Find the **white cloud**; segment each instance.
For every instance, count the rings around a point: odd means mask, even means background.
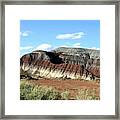
[[[44,50],[48,51],[52,49],[52,45],[44,43],[45,44],[41,44],[34,49],[35,50]]]
[[[77,43],[73,44],[73,47],[78,48],[80,48],[80,43]]]
[[[58,47],[69,47],[76,48],[80,48],[80,43],[76,43],[72,45],[62,45]]]
[[[100,50],[100,48],[92,47],[91,48],[87,48],[89,49]]]
[[[65,34],[60,34],[56,36],[56,39],[62,39],[60,40],[69,39],[79,39],[85,35],[85,33],[83,32],[79,32],[75,33]]]
[[[96,50],[100,50],[100,48],[92,47],[83,47],[83,46],[80,48],[91,49]]]
[[[27,46],[23,47],[20,47],[20,50],[28,50],[34,48],[31,46]]]
[[[61,47],[71,47],[67,45],[60,45],[62,46],[58,46]]]
[[[20,34],[22,37],[26,37],[29,36],[30,32],[31,31],[23,31],[25,32],[20,32]]]
[[[87,49],[100,50],[100,48],[94,47],[85,47],[80,45],[82,44],[78,43],[74,43],[73,45],[62,45],[58,47],[65,47],[78,48],[83,48]]]

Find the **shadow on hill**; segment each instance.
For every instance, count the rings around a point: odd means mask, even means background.
[[[51,52],[46,52],[46,55],[48,55],[50,59],[50,63],[51,62],[54,64],[60,64],[65,62],[63,61],[62,58],[59,57],[59,54]]]

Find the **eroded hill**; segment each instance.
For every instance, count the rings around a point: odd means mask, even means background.
[[[21,57],[20,62],[20,74],[21,78],[36,79],[45,78],[56,79],[81,79],[92,80],[99,79],[100,77],[100,51],[98,50],[87,49],[81,48],[69,48],[61,47],[49,52],[40,50],[34,51]]]

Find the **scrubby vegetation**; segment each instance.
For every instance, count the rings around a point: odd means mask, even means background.
[[[81,100],[98,100],[101,99],[97,96],[96,95],[96,89],[79,89],[78,94],[76,97],[76,99]]]
[[[66,91],[62,93],[61,93],[53,88],[52,87],[40,86],[27,83],[29,82],[21,81],[20,88],[20,99],[23,100],[67,100],[69,97],[69,93]]]
[[[69,89],[68,91],[66,90],[62,92],[55,89],[56,88],[46,86],[42,86],[34,84],[31,83],[25,80],[21,80],[20,85],[20,99],[23,100],[67,100],[71,99],[70,93]],[[78,89],[76,96],[75,95],[74,99],[79,100],[98,100],[100,99],[99,96],[96,96],[96,89],[86,89],[80,88],[82,89]]]

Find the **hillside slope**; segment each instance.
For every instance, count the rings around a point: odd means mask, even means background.
[[[58,48],[49,52],[47,51],[38,50],[28,54],[24,55],[20,58],[20,72],[21,78],[37,79],[44,78],[49,78],[54,79],[52,78],[65,79],[83,79],[90,80],[99,79],[100,77],[100,51],[98,50],[87,49],[81,48],[69,48],[61,47],[59,48]]]

